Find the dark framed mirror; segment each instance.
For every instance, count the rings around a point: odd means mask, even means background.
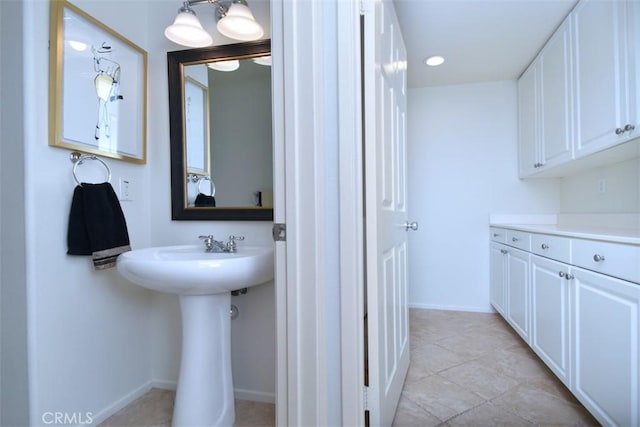
[[[271,95],[271,54],[270,39],[253,42],[177,51],[167,53],[168,67],[170,129],[171,185],[172,220],[273,220],[273,175]]]

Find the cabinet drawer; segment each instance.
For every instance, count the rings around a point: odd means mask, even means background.
[[[531,249],[533,253],[567,263],[571,263],[571,239],[563,237],[539,234],[533,234],[531,237]]]
[[[530,251],[530,234],[525,232],[512,230],[507,230],[506,235],[506,244],[513,246],[526,251]]]
[[[631,281],[636,283],[640,283],[640,246],[585,240],[574,239],[572,242],[572,264],[594,271]]]
[[[490,227],[490,237],[491,241],[493,241],[501,243],[506,243],[506,236],[507,230],[502,228]]]

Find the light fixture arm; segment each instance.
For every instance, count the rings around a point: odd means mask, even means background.
[[[187,0],[182,4],[184,4],[183,8],[187,10],[191,10],[191,6],[203,4],[207,3],[212,5],[216,10],[221,18],[226,15],[231,4],[236,3],[248,6],[247,0],[233,0],[228,2],[226,6],[218,0]]]

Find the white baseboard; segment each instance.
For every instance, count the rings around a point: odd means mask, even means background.
[[[153,388],[153,382],[149,381],[118,399],[113,403],[92,416],[92,425],[98,425],[117,412],[124,408],[135,400],[142,396]]]
[[[110,405],[103,409],[97,413],[92,415],[92,425],[98,425],[114,414],[145,394],[153,388],[168,390],[176,390],[177,386],[177,381],[157,380],[150,380],[141,386],[123,396]],[[237,399],[260,402],[271,403],[276,403],[275,393],[269,393],[240,389],[234,389],[234,397]]]
[[[418,304],[412,303],[407,305],[411,308],[426,309],[434,310],[457,311],[471,312],[486,313],[497,313],[491,306],[484,307],[480,307],[472,306],[474,307],[464,306],[451,306],[447,305],[427,304]]]
[[[174,390],[174,392],[177,388],[177,381],[159,380],[153,380],[152,382],[151,380],[152,388],[156,388],[164,390]]]
[[[238,389],[234,389],[234,395],[236,399],[252,401],[259,402],[271,403],[275,404],[276,400],[275,393],[271,393],[259,392],[250,390]]]

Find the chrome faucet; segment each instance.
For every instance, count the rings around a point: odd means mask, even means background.
[[[229,241],[226,243],[214,239],[213,235],[202,235],[198,237],[203,240],[206,248],[206,252],[215,252],[217,253],[222,252],[233,253],[237,252],[237,248],[236,241],[240,241],[244,240],[244,236],[235,236],[233,235],[229,236]]]

